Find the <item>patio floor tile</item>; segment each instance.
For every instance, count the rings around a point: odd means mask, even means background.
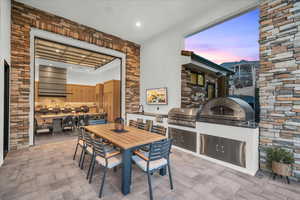
[[[85,200],[98,199],[98,193],[103,170],[100,166],[96,167],[95,174],[92,184],[89,184],[85,178],[88,167],[89,161],[88,155],[85,163],[84,170],[78,169],[78,162],[79,152],[74,162],[72,159],[76,141],[73,139],[28,148],[20,151],[10,152],[7,157],[4,164],[0,169],[0,200],[7,200]],[[154,196],[155,200],[267,200],[300,200],[300,183],[293,182],[289,185],[284,183],[279,179],[274,181],[267,175],[256,177],[249,176],[177,150],[173,150],[171,158],[171,167],[173,171],[174,187],[173,191],[170,190],[169,185],[168,176],[162,177],[155,173],[152,177]],[[149,200],[148,193],[147,176],[140,171],[136,166],[133,166],[133,183],[131,192],[128,196],[123,196],[120,190],[120,186],[121,168],[116,173],[112,170],[108,172],[107,179],[104,188],[103,200]]]

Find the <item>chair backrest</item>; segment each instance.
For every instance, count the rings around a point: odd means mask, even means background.
[[[149,159],[149,161],[153,161],[158,160],[162,158],[164,158],[168,159],[169,157],[170,152],[172,143],[172,139],[167,139],[163,140],[150,144]]]
[[[95,115],[90,115],[90,120],[96,120],[100,119],[100,117],[97,113],[97,115],[93,114]]]
[[[87,132],[84,128],[83,131],[83,135],[85,142],[87,146],[92,147],[93,145],[93,139],[91,135],[91,133]]]
[[[79,116],[78,117],[78,122],[79,126],[84,126],[85,125],[84,122],[84,117],[85,116],[81,115]]]
[[[93,139],[93,149],[96,156],[100,156],[104,158],[106,157],[106,151],[104,145],[102,141],[98,139]]]
[[[58,118],[57,119],[53,119],[53,130],[54,132],[58,132],[62,130],[62,120]]]
[[[146,120],[146,124],[148,125],[150,130],[152,129],[153,124],[153,120]]]
[[[34,125],[36,129],[38,126],[38,122],[36,118],[34,118]]]
[[[166,135],[166,131],[167,129],[165,127],[157,125],[153,125],[151,128],[151,132],[163,135],[165,136]]]
[[[74,123],[73,116],[66,116],[68,117],[64,118],[63,123],[64,126],[69,125],[73,125]]]
[[[84,135],[83,135],[85,130],[84,129],[83,127],[80,127],[78,134],[78,140],[84,140]]]
[[[138,128],[138,122],[133,120],[130,120],[129,122],[129,126],[131,126],[137,128]]]
[[[89,125],[89,121],[90,117],[89,115],[84,115],[84,124],[85,126]]]
[[[34,119],[34,131],[37,131],[39,128],[38,120],[35,118]]]
[[[138,123],[138,127],[136,128],[148,131],[150,130],[150,125],[145,123]]]

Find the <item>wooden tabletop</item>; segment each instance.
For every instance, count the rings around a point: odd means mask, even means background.
[[[115,145],[123,149],[128,149],[132,148],[151,143],[165,139],[166,139],[166,137],[158,134],[143,130],[139,129],[133,127],[125,126],[125,130],[127,130],[127,132],[119,133],[117,133],[113,131],[114,127],[114,124],[104,124],[100,125],[95,125],[85,126],[85,129],[90,132],[96,135],[109,141]]]
[[[89,115],[99,115],[103,113],[61,113],[59,114],[52,114],[40,115],[36,115],[36,117],[42,119],[57,118],[63,118],[69,116],[74,116]]]

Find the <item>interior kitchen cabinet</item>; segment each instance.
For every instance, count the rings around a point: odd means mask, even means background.
[[[120,117],[120,81],[118,80],[112,80],[104,83],[103,88],[103,104],[104,112],[108,113],[107,114],[107,119],[109,122],[113,122],[117,117]]]
[[[74,84],[67,84],[67,101],[70,102],[95,102],[96,98],[95,93],[95,86],[80,85]]]
[[[103,109],[103,91],[104,85],[100,83],[96,85],[95,92],[96,103],[98,110],[98,112]]]

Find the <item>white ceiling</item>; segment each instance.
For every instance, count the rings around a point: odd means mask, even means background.
[[[17,0],[19,1],[32,6],[69,19],[94,28],[103,32],[115,35],[127,40],[129,40],[140,44],[144,41],[176,25],[184,22],[192,18],[200,13],[204,15],[217,6],[221,6],[225,3],[238,1],[236,0],[153,0]],[[136,27],[135,24],[137,21],[141,21],[141,27]]]

